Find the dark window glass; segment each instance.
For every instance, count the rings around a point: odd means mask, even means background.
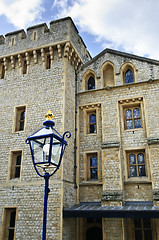
[[[135,154],[130,154],[129,157],[129,164],[136,164],[136,158]]]
[[[4,65],[2,65],[1,78],[2,80],[4,78],[5,74],[5,69]]]
[[[152,234],[151,223],[150,219],[134,219],[134,224],[135,236],[135,240],[152,240]]]
[[[125,113],[126,129],[141,128],[141,119],[140,112],[140,108],[135,108],[134,110],[133,106],[131,109],[127,109],[126,108]]]
[[[96,116],[97,115],[93,114],[89,116],[89,125],[90,127],[89,132],[92,133],[96,133]]]
[[[12,211],[10,215],[10,224],[8,229],[9,233],[8,236],[8,240],[13,240],[14,238],[14,231],[15,225],[16,211]]]
[[[134,177],[138,176],[143,177],[141,176],[146,176],[146,172],[145,163],[144,154],[142,153],[137,153],[139,154],[135,153],[136,154],[132,153],[134,154],[129,154],[128,162],[129,164],[130,173],[130,177]]]
[[[152,240],[152,231],[150,230],[145,230],[144,232],[144,236],[145,236],[144,240]]]
[[[132,83],[134,81],[133,78],[133,73],[129,68],[125,73],[125,83]]]
[[[51,67],[51,62],[50,55],[47,55],[46,58],[46,69],[50,69]]]
[[[23,65],[23,74],[26,74],[27,72],[27,64],[26,60],[24,60]]]
[[[98,178],[97,167],[97,156],[93,156],[91,157],[90,158],[90,179],[97,179]]]
[[[137,228],[141,228],[142,224],[141,226],[141,219],[137,218],[135,219],[134,220],[134,227]]]
[[[21,112],[20,116],[20,120],[19,131],[23,131],[24,129],[25,113],[25,111],[24,111],[22,112]]]
[[[142,236],[142,230],[136,230],[135,233],[135,240],[142,240],[143,239]]]
[[[94,77],[91,76],[88,80],[88,90],[95,89],[95,81]]]

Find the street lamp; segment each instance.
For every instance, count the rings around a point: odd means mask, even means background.
[[[43,216],[43,225],[42,240],[46,240],[46,231],[47,211],[47,205],[48,193],[50,192],[49,185],[49,178],[59,169],[65,149],[67,143],[65,139],[65,137],[69,138],[71,137],[71,133],[67,131],[61,136],[54,127],[55,123],[52,119],[54,117],[50,110],[49,112],[48,110],[48,114],[46,114],[46,121],[43,122],[44,127],[38,130],[26,139],[26,143],[30,145],[30,147],[32,158],[33,164],[36,172],[40,177],[44,177],[45,181],[44,201]]]

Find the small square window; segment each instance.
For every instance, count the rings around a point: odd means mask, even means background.
[[[16,208],[5,208],[4,211],[3,226],[2,224],[3,228],[3,239],[14,240],[15,238],[15,233],[16,217]]]
[[[145,157],[145,153],[142,149],[142,151],[135,151],[127,152],[128,171],[128,176],[131,177],[143,177],[147,176],[146,169],[146,162]]]
[[[88,176],[87,179],[90,180],[98,180],[98,162],[97,153],[90,153],[92,154],[87,154],[87,165],[88,167],[87,172]]]
[[[140,105],[135,105],[137,106],[129,106],[124,108],[124,123],[125,129],[132,129],[141,128],[142,126],[141,112],[141,108]]]
[[[22,155],[22,151],[12,151],[11,154],[10,165],[9,174],[9,176],[10,174],[9,179],[18,178],[16,179],[20,178],[21,174],[21,169]]]
[[[15,112],[15,132],[18,131],[24,131],[25,123],[25,119],[26,107],[24,106],[20,106],[22,107],[16,107]]]

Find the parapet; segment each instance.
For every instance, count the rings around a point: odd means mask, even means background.
[[[49,29],[46,23],[44,23],[27,28],[27,33],[22,29],[20,30],[8,33],[5,35],[5,39],[1,34],[0,39],[0,56],[1,58],[6,57],[9,55],[14,55],[18,53],[20,53],[28,49],[30,49],[45,48],[46,46],[55,45],[53,44],[59,45],[65,42],[70,42],[76,50],[80,56],[83,62],[88,62],[86,61],[90,60],[90,55],[87,50],[85,45],[81,37],[79,36],[78,31],[74,23],[70,17],[65,17],[67,18],[64,18],[53,21],[50,22],[50,27]]]

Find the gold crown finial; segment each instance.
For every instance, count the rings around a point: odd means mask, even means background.
[[[50,110],[49,110],[47,114],[45,116],[46,120],[52,120],[54,116]]]

